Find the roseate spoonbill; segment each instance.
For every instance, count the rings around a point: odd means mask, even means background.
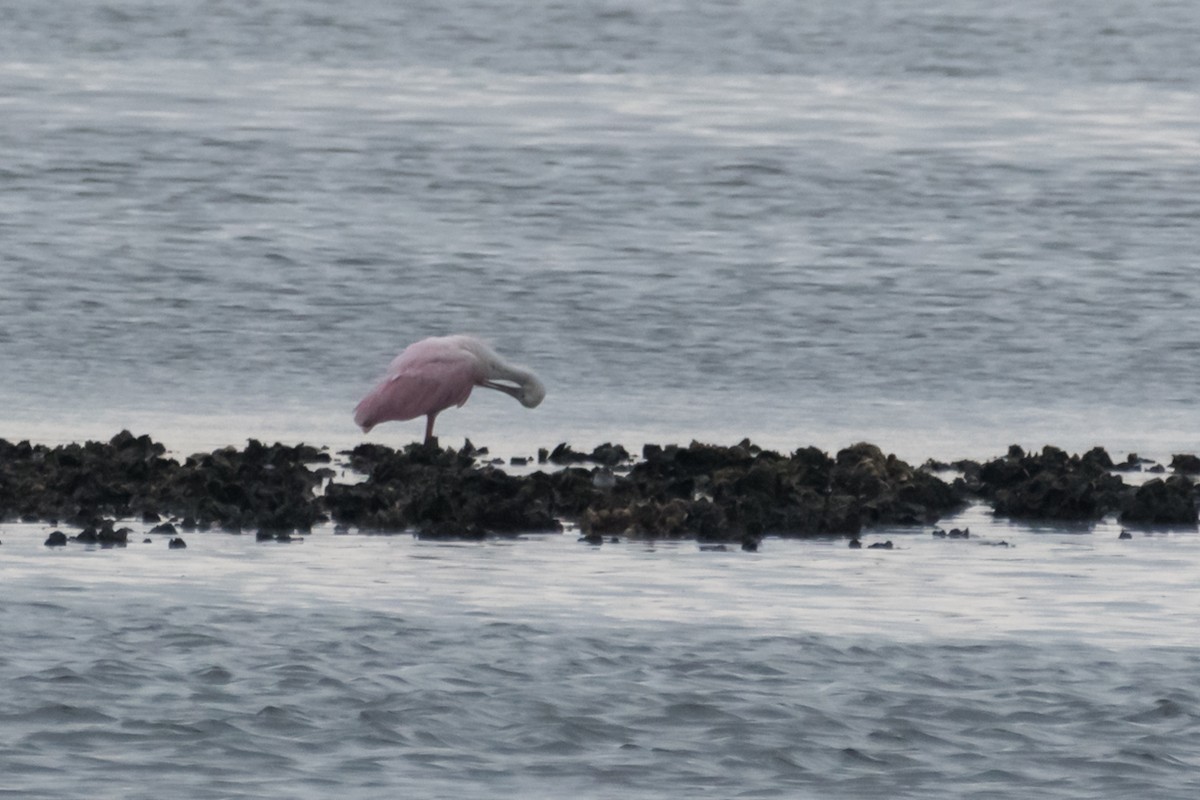
[[[481,340],[465,334],[441,337],[430,337],[409,345],[391,363],[384,378],[360,401],[355,410],[354,419],[365,433],[381,422],[410,420],[423,415],[427,418],[425,441],[426,445],[437,444],[432,430],[437,415],[448,407],[464,405],[476,385],[508,393],[529,409],[538,406],[545,396],[545,387],[532,372],[508,363]]]

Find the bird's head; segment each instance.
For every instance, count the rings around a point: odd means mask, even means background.
[[[515,398],[524,406],[528,408],[536,408],[543,400],[546,393],[545,387],[537,377],[531,373],[523,371],[519,373],[514,369],[510,375],[505,377],[502,382],[495,380],[489,380],[482,383],[483,386],[503,392]]]

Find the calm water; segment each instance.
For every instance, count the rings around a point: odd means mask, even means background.
[[[767,541],[761,553],[701,552],[694,544],[584,546],[568,534],[509,543],[438,545],[400,537],[336,536],[322,529],[299,545],[258,544],[249,536],[192,535],[186,551],[167,551],[165,538],[115,551],[43,548],[40,527],[8,525],[0,549],[5,650],[0,656],[0,796],[141,798],[518,797],[672,798],[697,793],[719,797],[976,798],[1193,798],[1200,787],[1200,652],[1194,645],[1200,618],[1200,542],[1194,534],[1146,534],[1121,542],[1113,525],[1084,534],[997,524],[975,509],[956,523],[972,526],[970,541],[935,539],[926,532],[879,531],[866,541],[893,540],[894,551],[848,550],[843,542]]]
[[[11,0],[0,13],[0,436],[54,442],[145,431],[182,453],[260,438],[344,446],[361,440],[349,417],[354,403],[400,346],[428,334],[472,330],[539,372],[551,394],[533,413],[492,392],[439,420],[440,435],[517,453],[556,443],[754,440],[780,449],[871,440],[910,459],[994,456],[1011,442],[1166,455],[1200,451],[1197,246],[1200,217],[1200,7],[1184,1],[1044,3],[1025,0],[758,2],[120,2]],[[973,530],[1012,549],[892,533],[900,551],[852,554],[839,544],[770,542],[758,556],[627,545],[582,551],[573,536],[459,548],[319,532],[297,547],[261,547],[244,537],[202,536],[170,554],[161,541],[112,552],[46,551],[40,526],[0,525],[0,797],[187,797],[616,796],[1194,798],[1200,764],[1195,533],[1149,534],[1118,544],[1111,524],[1088,531],[1010,529],[975,511]],[[420,422],[377,428],[371,439],[398,445],[421,434]]]
[[[348,411],[399,347],[430,333],[473,330],[539,371],[551,390],[545,406],[528,415],[497,394],[443,419],[442,435],[502,445],[702,438],[835,447],[867,437],[913,458],[990,455],[1013,441],[1150,450],[1200,449],[1192,407],[1200,375],[1195,248],[1200,217],[1199,11],[1189,2],[1094,2],[1063,10],[1034,2],[817,3],[646,3],[183,3],[150,3],[75,2],[51,15],[37,2],[6,3],[0,14],[0,350],[7,435],[62,441],[131,427],[185,448],[269,436],[344,444],[357,439]],[[374,434],[397,443],[421,434],[417,423]]]

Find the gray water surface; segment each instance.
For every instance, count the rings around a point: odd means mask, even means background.
[[[1198,382],[1195,247],[1200,210],[1198,11],[1187,3],[1100,3],[1062,10],[1031,2],[777,3],[388,3],[353,0],[342,4],[76,3],[51,15],[38,3],[10,3],[0,15],[0,343],[8,434],[56,441],[132,428],[189,447],[269,435],[342,444],[357,437],[348,411],[399,348],[427,334],[474,331],[543,375],[551,394],[534,415],[493,396],[443,418],[444,434],[495,443],[752,437],[776,448],[872,439],[915,458],[989,455],[1013,441],[1162,450],[1197,444],[1192,406]],[[376,434],[398,444],[420,434],[417,423]]]
[[[436,544],[400,537],[336,536],[321,528],[300,544],[256,543],[252,537],[193,533],[185,550],[168,551],[165,539],[107,552],[76,544],[48,552],[40,526],[3,526],[0,682],[0,794],[25,798],[151,798],[498,797],[672,798],[692,791],[725,797],[1000,798],[1192,797],[1200,786],[1200,656],[1196,649],[1200,543],[1194,533],[1144,533],[1120,542],[1114,525],[1073,533],[1002,524],[975,508],[952,522],[972,528],[970,540],[937,539],[924,531],[882,530],[865,537],[867,544],[892,539],[894,550],[849,550],[843,541],[766,540],[760,553],[700,551],[694,542],[582,545],[572,534],[479,544]]]

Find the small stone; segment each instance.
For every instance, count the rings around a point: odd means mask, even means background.
[[[856,538],[852,538],[849,542],[848,545],[850,549],[861,549],[863,545],[860,539]]]
[[[890,550],[894,547],[892,542],[889,540],[884,542],[877,542],[872,544],[868,546],[868,549],[885,549]]]
[[[177,532],[175,526],[169,522],[165,522],[153,527],[150,531],[151,534],[169,535],[174,536]]]
[[[1119,533],[1118,540],[1128,540],[1133,538],[1132,534],[1128,530],[1123,530]]]
[[[181,537],[171,538],[168,544],[168,549],[186,549],[187,545],[185,541]]]
[[[65,546],[67,543],[67,536],[61,531],[55,530],[49,535],[44,544],[48,547],[52,547]]]

